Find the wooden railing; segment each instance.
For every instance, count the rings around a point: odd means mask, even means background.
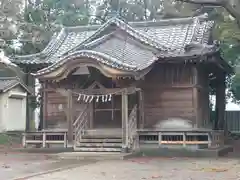
[[[137,148],[138,144],[137,127],[137,105],[135,105],[131,112],[129,116],[128,127],[128,148],[131,150],[133,150]]]
[[[181,129],[175,130],[169,130],[171,129],[165,130],[148,130],[144,129],[146,130],[138,130],[140,144],[150,144],[155,145],[160,147],[176,145],[185,147],[195,145],[200,147],[198,148],[216,148],[220,147],[224,145],[224,135],[223,131],[207,130],[179,130]]]
[[[86,129],[87,129],[89,121],[89,113],[88,109],[89,111],[88,105],[86,105],[82,112],[79,115],[75,121],[73,125],[75,134],[75,145],[79,143],[80,143],[80,141],[82,137],[82,135],[84,135]]]
[[[219,130],[217,131],[213,131],[211,134],[211,136],[209,136],[209,140],[211,143],[210,147],[212,148],[219,147],[223,146],[224,144],[224,137],[225,139],[224,135],[224,131]]]
[[[42,130],[44,131],[30,132],[23,133],[22,144],[25,149],[28,145],[39,145],[43,148],[45,148],[49,146],[49,145],[58,144],[62,144],[64,148],[67,148],[67,131],[55,130],[47,131],[49,130]]]

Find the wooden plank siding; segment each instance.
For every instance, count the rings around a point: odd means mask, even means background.
[[[193,91],[192,66],[184,65],[176,65],[172,64],[167,65],[159,64],[153,68],[151,72],[145,76],[145,80],[142,82],[141,87],[143,89],[144,97],[145,102],[144,103],[145,124],[144,125],[145,128],[150,128],[160,121],[165,120],[169,118],[181,118],[190,120],[194,121],[195,115],[193,103]]]
[[[47,97],[46,100],[47,113],[45,117],[46,124],[46,128],[58,127],[59,128],[67,128],[67,118],[66,114],[67,110],[67,97],[62,95],[61,93],[54,91],[49,91],[45,92],[45,93]]]
[[[130,113],[133,105],[137,104],[139,97],[143,102],[139,103],[139,108],[144,112],[141,112],[139,123],[138,127],[145,128],[151,128],[157,123],[162,120],[166,120],[169,118],[180,118],[190,120],[194,126],[198,125],[200,127],[204,126],[209,120],[209,100],[208,95],[209,91],[208,84],[208,73],[204,71],[201,67],[193,64],[156,64],[153,68],[144,78],[144,79],[137,82],[127,83],[128,79],[124,84],[128,84],[127,87],[132,85],[132,83],[137,84],[137,87],[142,89],[140,98],[140,95],[129,95],[128,113]],[[67,118],[66,114],[67,106],[67,97],[58,92],[53,89],[70,87],[73,82],[70,78],[69,81],[59,82],[57,88],[49,81],[44,91],[45,95],[46,113],[45,117],[46,123],[46,127],[50,127],[67,128]],[[89,125],[93,128],[101,127],[110,127],[108,128],[116,127],[120,128],[122,123],[121,120],[121,95],[115,95],[112,102],[97,102],[93,101],[92,107],[90,112],[92,119]],[[73,98],[73,119],[74,121],[83,109],[84,104],[77,101],[77,94]],[[194,76],[194,67],[197,71],[197,77]],[[78,92],[79,87],[76,86],[73,91]],[[123,87],[119,85],[115,87],[120,89]],[[104,79],[98,83],[105,83]],[[125,81],[123,78],[121,81]]]

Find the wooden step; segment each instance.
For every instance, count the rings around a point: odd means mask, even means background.
[[[105,128],[101,128],[103,129],[89,129],[85,131],[86,136],[87,135],[94,136],[100,136],[98,135],[102,136],[100,135],[107,137],[122,137],[122,129],[120,128],[109,128],[111,129]]]
[[[96,148],[100,147],[109,148],[107,147],[111,148],[109,147],[113,148],[111,147],[116,148],[121,148],[122,147],[122,143],[82,143],[82,142],[78,145],[81,147],[95,147]]]
[[[78,147],[78,146],[74,148],[75,151],[84,152],[121,152],[122,149],[120,148],[101,148],[87,147]]]
[[[104,139],[100,138],[95,139],[97,138],[82,138],[81,141],[83,143],[87,142],[88,143],[122,143],[122,139],[118,138],[109,138],[111,139],[107,138],[102,138]]]
[[[122,137],[117,135],[113,135],[115,134],[111,135],[106,135],[102,134],[96,135],[85,134],[81,137],[84,139],[122,139]]]

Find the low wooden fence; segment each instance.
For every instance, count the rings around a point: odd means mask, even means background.
[[[138,131],[139,137],[139,141],[140,145],[143,144],[153,145],[161,147],[177,145],[178,146],[186,147],[195,145],[196,147],[194,148],[202,148],[201,145],[204,148],[215,148],[220,147],[224,145],[224,131],[204,130],[152,130],[140,130]]]
[[[50,130],[52,131],[47,131],[29,132],[23,133],[23,138],[22,143],[25,148],[29,145],[39,145],[43,148],[45,148],[49,146],[49,145],[58,144],[63,145],[64,148],[67,148],[67,131],[56,131]]]

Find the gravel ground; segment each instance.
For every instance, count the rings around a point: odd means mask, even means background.
[[[171,180],[235,180],[240,179],[240,165],[239,160],[229,159],[226,158],[222,159],[211,159],[175,158],[168,159],[168,158],[138,158],[134,159],[121,161],[100,161],[93,164],[82,166],[76,168],[44,175],[36,177],[30,178],[29,180],[70,180],[68,179],[75,180],[83,179],[90,180],[140,180],[142,179]]]
[[[0,155],[0,174],[1,180],[10,180],[19,178],[46,171],[49,171],[61,168],[69,167],[70,166],[79,166],[94,162],[95,163],[97,161],[87,161],[65,160],[53,159],[48,156],[49,155],[39,154],[15,153],[14,152],[6,153],[1,152]],[[23,180],[25,179],[20,179]]]
[[[47,154],[32,154],[12,152],[10,149],[0,148],[0,180],[10,180],[46,171],[67,167],[71,165],[78,167],[70,169],[29,178],[28,180],[77,180],[81,179],[86,180],[130,180],[153,179],[160,180],[190,180],[188,179],[197,180],[215,180],[213,179],[222,180],[235,180],[240,179],[240,140],[233,142],[234,152],[229,154],[227,157],[218,159],[178,158],[137,158],[129,160],[107,160],[103,161],[91,160],[74,160],[73,158],[70,160],[62,160],[50,158]]]

